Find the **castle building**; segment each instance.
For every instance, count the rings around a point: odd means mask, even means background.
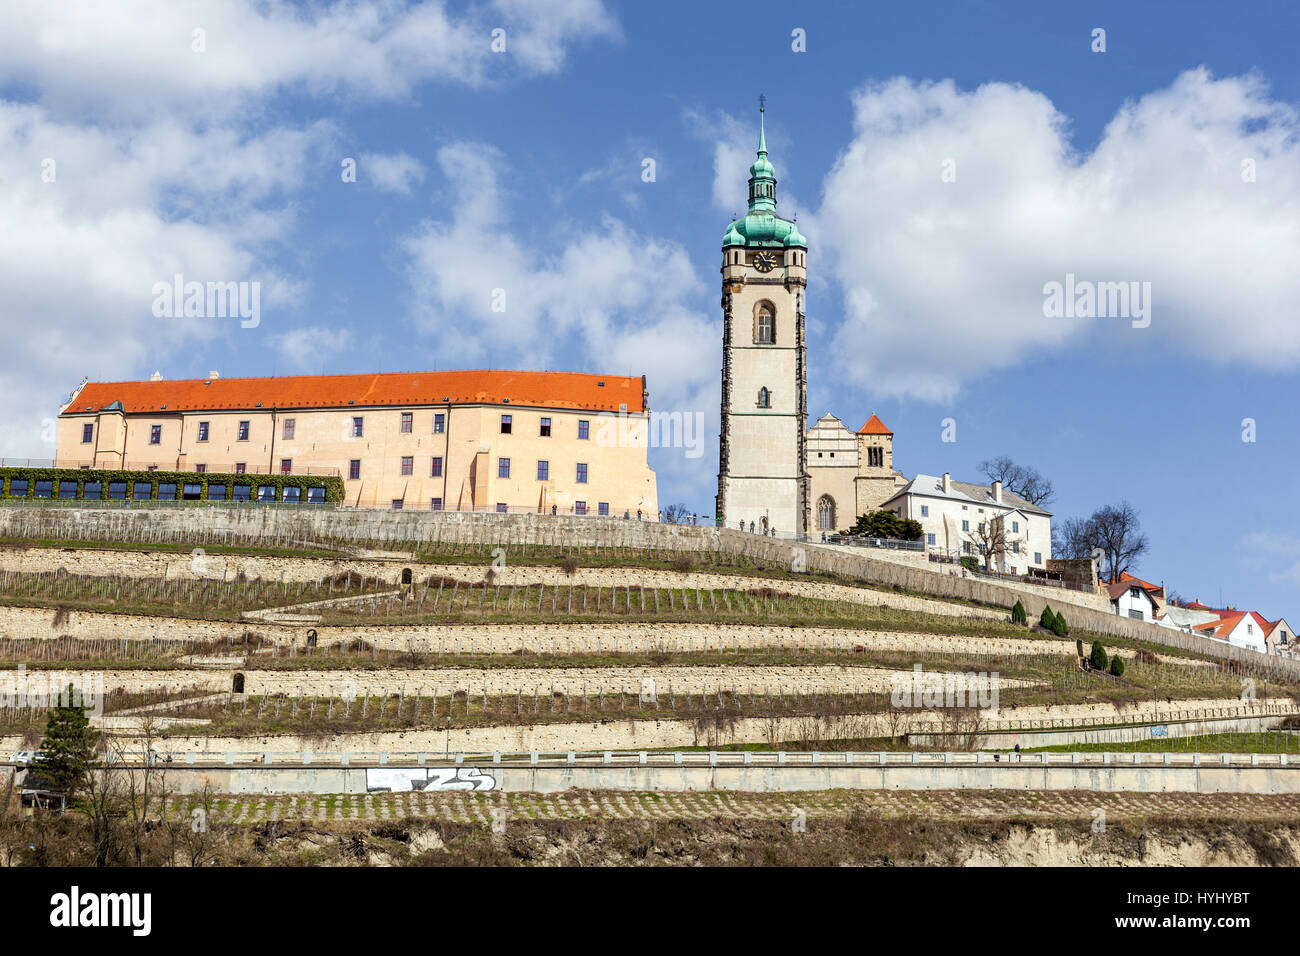
[[[719,525],[788,534],[808,532],[810,524],[810,480],[807,469],[806,353],[804,331],[807,243],[792,221],[776,216],[776,177],[766,149],[762,112],[760,108],[760,135],[756,161],[750,167],[748,213],[727,228],[722,245],[723,363],[721,373],[720,455],[716,514]]]
[[[214,371],[204,380],[83,383],[60,410],[57,432],[57,467],[225,473],[338,475],[345,483],[344,505],[366,507],[511,512],[657,517],[656,475],[647,465],[648,401],[644,378],[553,372],[472,370],[460,371],[222,379]]]
[[[807,470],[810,477],[810,497],[814,510],[813,533],[848,530],[859,516],[875,510],[907,484],[907,479],[893,469],[893,434],[874,413],[856,433],[852,432],[835,416],[828,414],[818,420],[807,434],[808,459]]]

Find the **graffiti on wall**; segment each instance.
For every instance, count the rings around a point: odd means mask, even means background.
[[[454,791],[488,791],[496,789],[498,780],[490,773],[472,767],[414,768],[367,768],[367,792]]]

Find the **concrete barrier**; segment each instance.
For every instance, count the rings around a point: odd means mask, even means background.
[[[197,766],[167,765],[165,783],[175,794],[195,794],[208,785],[221,794],[354,794],[412,790],[402,781],[417,778],[428,791],[494,791],[522,793],[556,793],[570,790],[794,792],[839,789],[925,791],[930,790],[1019,790],[1300,794],[1300,763],[1284,764],[1278,759],[1260,760],[1260,755],[1230,755],[1226,764],[1221,760],[1193,761],[1191,754],[1178,764],[1122,762],[1133,755],[1087,754],[1088,761],[954,761],[956,755],[926,754],[927,761],[938,757],[942,762],[912,762],[907,754],[891,754],[883,765],[874,754],[857,754],[851,762],[842,754],[799,754],[800,762],[766,760],[779,755],[697,754],[683,755],[656,754],[655,764],[642,764],[636,755],[584,757],[588,762],[514,760],[497,764],[487,755],[453,762],[439,759],[405,767],[340,765]]]

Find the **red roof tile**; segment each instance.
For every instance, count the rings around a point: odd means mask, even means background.
[[[858,431],[857,434],[875,434],[892,435],[892,433],[874,413],[870,417]]]
[[[561,372],[516,371],[479,369],[458,371],[238,378],[87,383],[63,414],[68,415],[97,411],[119,400],[127,413],[264,408],[268,409],[467,404],[508,404],[617,412],[623,403],[630,413],[644,412],[642,378]]]
[[[1240,621],[1246,616],[1246,612],[1222,612],[1220,620],[1207,622],[1193,626],[1193,630],[1211,633],[1215,636],[1230,634]]]

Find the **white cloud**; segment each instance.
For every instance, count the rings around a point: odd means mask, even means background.
[[[0,32],[0,78],[35,84],[43,101],[71,109],[147,117],[163,106],[234,114],[245,107],[245,97],[260,98],[290,87],[317,95],[341,93],[370,98],[406,97],[421,83],[436,81],[479,86],[491,82],[512,64],[525,74],[554,73],[563,65],[568,44],[593,39],[618,39],[618,26],[598,0],[572,0],[541,5],[508,0],[472,5],[459,15],[450,14],[443,3],[400,0],[338,0],[305,6],[285,0],[133,0],[126,16],[121,5],[94,0],[71,0],[53,5],[39,0],[10,0],[5,6],[5,29]],[[493,53],[491,31],[498,26],[507,30],[506,54]],[[195,52],[195,30],[202,30],[203,52]]]
[[[359,177],[362,181],[369,182],[379,189],[406,194],[410,194],[414,186],[423,181],[426,172],[424,167],[415,158],[404,152],[391,154],[367,153],[360,155]]]
[[[51,415],[83,375],[104,381],[200,343],[244,333],[236,319],[158,319],[152,313],[154,283],[170,281],[178,273],[194,281],[254,281],[261,284],[263,328],[270,331],[301,296],[301,285],[270,262],[267,253],[291,231],[294,217],[271,201],[297,188],[305,155],[329,139],[329,128],[273,129],[255,138],[219,128],[196,133],[164,119],[134,133],[53,120],[43,107],[0,103],[0,240],[0,331],[6,341],[3,381],[10,395],[23,395],[25,404],[10,408],[0,432],[0,447],[11,453],[38,455],[52,451],[29,423]]]
[[[529,237],[530,246],[512,229],[508,198],[502,186],[507,161],[500,152],[484,144],[458,143],[440,149],[437,163],[448,181],[450,197],[439,205],[450,210],[450,219],[426,222],[403,242],[413,294],[415,322],[426,332],[436,336],[440,349],[459,365],[490,360],[525,367],[548,367],[564,346],[573,346],[590,370],[621,374],[650,374],[659,404],[692,401],[717,376],[716,323],[691,307],[705,289],[683,248],[641,233],[608,215],[593,229],[559,222],[553,235]],[[504,302],[504,311],[494,311],[494,302]]]
[[[300,370],[312,371],[319,370],[327,359],[352,348],[355,339],[348,328],[331,328],[320,325],[312,325],[293,329],[273,336],[271,340],[273,345],[290,365]]]
[[[714,205],[729,216],[743,215],[748,201],[747,191],[748,169],[755,159],[758,137],[756,125],[743,123],[728,113],[719,110],[710,116],[688,109],[686,116],[687,122],[696,138],[712,147],[713,180],[711,196]]]
[[[42,426],[84,374],[100,380],[137,375],[142,364],[161,364],[170,355],[222,337],[234,345],[269,341],[291,360],[310,364],[347,343],[336,333],[281,329],[304,295],[304,281],[274,264],[294,232],[299,198],[317,158],[332,151],[337,164],[339,131],[328,121],[289,125],[267,120],[278,93],[350,98],[402,98],[429,81],[480,87],[514,74],[531,75],[559,70],[569,43],[618,38],[618,27],[597,0],[563,0],[550,14],[507,2],[472,3],[451,15],[442,3],[399,0],[331,0],[307,6],[278,0],[138,0],[128,7],[94,0],[49,4],[36,0],[7,2],[0,37],[0,83],[30,102],[0,102],[0,331],[9,345],[0,380],[10,401],[0,429],[0,448],[10,453],[50,456],[52,435]],[[156,319],[152,314],[153,285],[179,274],[196,281],[247,281],[261,283],[262,321],[257,333],[241,331],[237,320]],[[372,157],[371,181],[382,188],[407,189],[424,174],[418,162],[400,154]],[[491,28],[507,28],[507,55],[491,53]],[[194,29],[203,29],[204,53],[193,51]]]
[[[965,382],[1090,337],[1103,344],[1170,349],[1202,358],[1276,370],[1300,360],[1300,324],[1294,323],[1294,303],[1300,300],[1300,208],[1300,126],[1295,109],[1273,100],[1256,76],[1215,79],[1202,69],[1186,72],[1170,86],[1121,107],[1091,154],[1077,155],[1069,148],[1067,120],[1041,93],[998,82],[964,93],[950,81],[930,84],[900,78],[862,88],[855,96],[855,136],[825,180],[823,201],[814,221],[803,230],[844,291],[846,317],[834,340],[838,375],[874,392],[949,401]],[[1154,300],[1151,328],[1135,329],[1123,319],[1044,319],[1042,285],[1068,274],[1097,281],[1150,280]],[[941,182],[941,163],[951,157],[956,162],[957,182]],[[1259,182],[1242,182],[1242,159],[1256,161]]]

